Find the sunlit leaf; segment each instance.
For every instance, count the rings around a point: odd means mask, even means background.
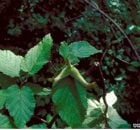
[[[52,44],[52,39],[50,35],[50,34],[46,35],[42,40],[42,41],[39,42],[39,44],[30,49],[25,56],[25,57],[22,62],[22,65],[21,66],[23,71],[27,72],[31,75],[32,75],[38,72],[43,66],[44,65],[49,62],[50,58],[52,45],[53,43]]]
[[[0,50],[0,72],[1,72],[9,76],[14,77],[19,77],[20,75],[20,71],[21,67],[20,69],[22,57],[20,56],[15,55],[14,53],[8,50]]]
[[[115,91],[110,91],[112,92],[107,93],[105,99],[106,97],[106,101],[108,105],[108,106],[112,107],[115,102],[117,101],[117,97],[114,92]],[[100,103],[104,104],[103,98],[101,96],[100,101]]]

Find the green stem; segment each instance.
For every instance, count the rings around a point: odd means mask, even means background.
[[[82,75],[80,73],[78,69],[73,66],[71,66],[71,68],[70,73],[71,71],[70,75],[77,80],[83,85],[87,88],[90,89],[95,87],[96,85],[96,83],[94,82],[90,83],[86,81]]]
[[[55,86],[58,82],[59,81],[64,78],[68,76],[71,76],[78,81],[84,86],[88,89],[90,89],[95,88],[96,84],[95,82],[90,83],[85,80],[83,76],[82,76],[77,68],[72,65],[71,64],[68,60],[67,65],[53,80],[53,86]]]
[[[64,78],[68,76],[70,74],[69,69],[69,67],[67,66],[63,69],[62,70],[53,80],[53,86],[55,86],[58,82],[59,81]]]

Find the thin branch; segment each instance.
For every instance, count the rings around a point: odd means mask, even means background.
[[[102,62],[104,58],[107,53],[107,52],[111,45],[119,42],[119,38],[118,40],[115,40],[109,43],[102,55],[101,59],[100,60],[100,64]]]
[[[120,39],[118,39],[115,33],[115,31],[112,26],[111,23],[110,25],[112,32],[117,40],[114,40],[111,42],[110,43],[106,48],[103,54],[102,53],[102,58],[101,56],[100,62],[102,62],[104,58],[107,53],[108,50],[112,44],[116,44],[116,43],[120,42]],[[126,61],[122,59],[120,59],[110,54],[109,53],[110,56],[116,59],[125,64],[130,65],[132,65]]]
[[[124,36],[127,40],[130,46],[134,52],[134,53],[140,63],[140,58],[138,53],[133,44],[129,38],[123,30],[118,24],[119,23],[117,23],[107,14],[102,10],[101,10],[97,4],[98,3],[96,3],[93,1],[90,2],[89,0],[83,0],[87,3],[93,8],[103,15],[115,25]]]
[[[100,62],[102,62],[106,54],[112,43],[111,41],[110,43],[106,48],[102,55],[101,60],[100,58]]]
[[[102,62],[106,54],[112,43],[111,41],[110,43],[106,48],[101,57],[99,64],[99,70],[101,77],[102,83],[103,97],[103,101],[105,105],[104,115],[105,121],[105,128],[109,128],[109,125],[107,119],[108,106],[105,96],[106,98],[106,92],[105,79],[101,68],[102,64]]]
[[[73,21],[83,16],[83,14],[80,15],[75,17],[65,20],[65,23],[68,23]]]
[[[104,79],[105,81],[103,74],[102,69],[101,71],[101,66],[102,62],[100,62],[99,67],[99,69],[101,77],[103,84],[103,88],[102,86],[103,92],[103,101],[105,105],[104,115],[105,121],[105,128],[109,128],[109,125],[107,119],[108,106],[105,96],[106,98],[106,93],[105,84]]]

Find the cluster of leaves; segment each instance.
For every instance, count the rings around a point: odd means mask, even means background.
[[[38,124],[33,124],[32,126],[28,126],[27,122],[32,119],[30,118],[36,114],[34,113],[37,102],[35,98],[38,94],[38,97],[45,96],[46,99],[50,93],[53,103],[52,105],[55,107],[55,113],[52,114],[58,113],[61,119],[67,123],[67,127],[76,128],[89,128],[92,126],[88,126],[92,122],[93,124],[98,123],[98,126],[94,125],[91,127],[97,128],[95,127],[104,128],[104,121],[105,119],[109,121],[113,119],[114,115],[109,115],[108,118],[103,116],[104,107],[99,104],[101,103],[95,104],[95,108],[88,108],[89,106],[88,100],[90,100],[91,104],[94,104],[90,98],[92,97],[87,97],[87,93],[86,89],[89,84],[82,76],[80,73],[71,63],[76,61],[72,59],[84,58],[102,52],[92,46],[86,41],[81,41],[69,44],[63,41],[59,49],[59,53],[64,59],[69,61],[65,68],[63,68],[61,72],[53,79],[53,83],[51,89],[51,90],[42,87],[41,91],[39,92],[37,86],[33,90],[28,81],[28,78],[33,76],[46,64],[50,61],[51,50],[53,43],[51,36],[48,34],[35,46],[29,50],[25,56],[19,56],[8,50],[0,50],[0,72],[15,79],[20,79],[19,83],[13,83],[6,88],[1,84],[2,89],[0,91],[0,109],[3,110],[5,109],[9,111],[6,113],[0,114],[1,122],[0,120],[1,128],[48,128],[49,123],[47,119],[48,115],[47,114],[46,119],[41,119],[46,123]],[[117,127],[116,128],[122,127],[119,125],[127,125],[124,127],[130,127],[127,123],[118,116],[117,119],[122,123],[119,123],[114,126],[114,123],[109,123],[111,128]],[[94,85],[96,84],[91,84],[92,87],[98,87]],[[111,110],[115,111],[112,106]],[[113,114],[117,115],[117,113],[112,112]],[[94,116],[93,120],[90,116]],[[38,91],[36,94],[34,90]],[[56,128],[55,124],[53,127]],[[103,104],[103,101],[100,102]],[[88,113],[92,112],[92,114]],[[94,98],[95,103],[96,102]]]
[[[50,55],[51,51],[52,44],[52,40],[50,35],[47,35],[39,44],[34,47],[28,51],[28,52],[25,56],[25,57],[15,55],[13,52],[6,50],[0,50],[0,71],[4,74],[9,76],[13,78],[15,77],[22,78],[21,74],[21,70],[24,72],[28,72],[28,75],[33,75],[39,71],[42,67],[45,64],[49,62]],[[14,118],[15,125],[19,128],[24,128],[27,121],[30,119],[34,112],[35,105],[35,101],[34,94],[28,85],[25,84],[21,82],[20,82],[19,86],[15,81],[15,84],[12,85],[12,84],[6,89],[3,88],[0,92],[1,92],[1,96],[0,100],[1,104],[1,109],[5,106],[8,110],[11,116],[15,117]],[[5,124],[5,120],[4,123],[2,118],[1,120],[1,128],[10,128],[9,121]],[[6,119],[8,118],[6,117],[5,117]]]

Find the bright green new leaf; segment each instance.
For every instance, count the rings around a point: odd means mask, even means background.
[[[7,116],[3,115],[0,113],[0,128],[4,128],[2,129],[7,128],[5,129],[9,128],[13,128],[12,127],[9,120]]]
[[[46,129],[46,124],[44,123],[40,124],[36,124],[29,127],[31,128],[36,129]]]
[[[69,47],[67,43],[66,42],[62,42],[59,48],[59,53],[64,59],[68,58],[69,54],[70,54],[69,49]]]
[[[21,61],[23,57],[15,55],[14,53],[8,50],[0,50],[0,72],[1,72],[9,76],[14,77],[19,77],[20,69]]]
[[[33,93],[29,87],[25,86],[24,87],[20,89],[17,85],[13,85],[11,86],[7,89],[7,91],[8,95],[6,101],[6,107],[8,110],[11,116],[13,116],[15,124],[18,128],[24,128],[26,124],[26,122],[30,119],[34,112],[35,104],[35,100],[33,94]]]
[[[103,52],[101,50],[97,50],[96,48],[92,46],[86,41],[77,41],[79,42],[74,42],[69,45],[71,54],[72,54],[80,58],[85,58],[95,54]]]
[[[7,95],[4,90],[0,90],[0,108],[1,110],[4,106],[6,99],[6,95]]]
[[[52,40],[52,39],[50,34],[47,35],[42,39],[43,40],[39,42],[39,44],[30,49],[25,56],[25,58],[23,59],[21,67],[23,71],[27,72],[31,75],[33,75],[39,71],[43,66],[44,65],[49,62],[50,57],[51,53],[52,43],[53,45]]]
[[[84,119],[86,112],[87,104],[86,91],[84,87],[79,83],[72,78],[68,77],[61,80],[55,85],[54,90],[53,97],[53,101],[60,116],[68,125],[74,128],[80,128],[82,127],[82,123]]]

